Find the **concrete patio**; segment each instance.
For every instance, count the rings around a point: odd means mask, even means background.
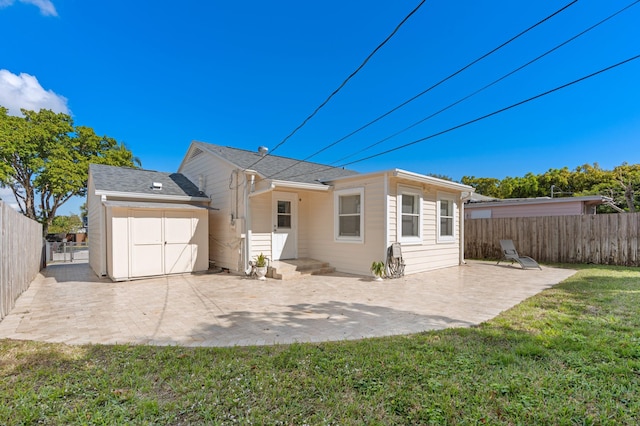
[[[286,344],[296,342],[335,341],[411,333],[451,327],[468,327],[490,319],[527,298],[573,275],[576,271],[543,266],[543,270],[522,270],[517,266],[497,265],[493,262],[470,261],[467,265],[438,270],[382,282],[373,282],[370,278],[337,273],[321,276],[310,276],[290,281],[269,280],[259,281],[228,274],[181,275],[117,283],[96,277],[86,263],[53,264],[41,273],[19,299],[11,313],[0,322],[0,338],[83,344],[89,343],[110,344],[123,343],[161,345],[206,346],[233,346]]]

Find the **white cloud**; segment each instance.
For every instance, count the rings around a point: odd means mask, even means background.
[[[18,0],[22,3],[34,5],[40,9],[40,13],[45,16],[58,16],[56,9],[51,0]],[[15,0],[0,0],[0,8],[11,6],[15,3]]]
[[[36,111],[43,109],[49,109],[55,112],[69,113],[68,102],[66,98],[57,94],[51,90],[46,90],[41,86],[36,77],[23,73],[16,75],[5,69],[0,69],[0,105],[8,109],[10,115],[21,115],[20,108]]]
[[[0,198],[4,203],[8,205],[15,210],[18,210],[19,208],[18,204],[14,195],[11,189],[9,188],[4,188],[0,187]]]

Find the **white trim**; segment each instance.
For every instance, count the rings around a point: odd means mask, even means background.
[[[364,187],[353,188],[340,190],[334,192],[334,238],[336,242],[359,243],[364,243],[364,216],[365,212]],[[353,195],[359,195],[360,197],[359,213],[360,223],[360,236],[339,236],[340,229],[339,222],[340,215],[339,214],[339,199],[343,196],[350,196]]]
[[[455,195],[448,193],[437,193],[436,218],[437,216],[436,225],[437,229],[436,236],[436,241],[439,243],[448,243],[455,242],[457,233],[456,230],[456,211],[457,207]],[[446,217],[451,219],[452,223],[452,235],[442,235],[441,224],[441,200],[445,200],[451,203],[452,208],[451,210],[451,214]]]
[[[396,204],[397,212],[396,210],[397,241],[407,244],[421,244],[423,240],[423,209],[423,193],[422,188],[399,184],[397,187]],[[414,236],[408,236],[406,237],[402,235],[402,220],[404,214],[402,210],[402,202],[403,194],[409,195],[417,197],[417,202],[416,202],[418,210],[417,214],[418,218],[418,235]]]
[[[179,201],[194,201],[205,202],[209,203],[211,200],[207,197],[199,197],[185,196],[171,195],[151,194],[127,192],[97,190],[95,192],[96,196],[97,195],[115,198],[138,199],[156,200]]]
[[[288,181],[280,180],[271,180],[271,184],[278,188],[303,189],[311,190],[328,191],[330,188],[330,186],[322,184],[313,184],[309,183]]]
[[[440,187],[442,188],[456,191],[471,192],[475,191],[474,187],[450,181],[399,169],[392,169],[390,170],[361,174],[357,174],[330,179],[326,182],[332,182],[352,180],[352,179],[359,180],[368,179],[374,176],[388,174],[393,177],[411,180],[415,182],[427,184]]]

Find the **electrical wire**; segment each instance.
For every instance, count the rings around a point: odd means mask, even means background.
[[[637,59],[640,58],[640,54],[595,72],[557,87],[506,107],[447,129],[402,145],[350,162],[344,163],[341,167],[347,166],[381,156],[425,141],[461,128],[509,110],[550,94],[578,83],[620,66]]]
[[[327,166],[323,168],[312,171],[315,172],[320,172],[338,168],[343,168],[350,165],[358,163],[390,153],[434,138],[477,122],[496,115],[527,103],[560,90],[568,87],[593,77],[640,58],[640,54],[617,63],[582,77],[534,96],[500,109],[439,132],[430,135],[399,146],[356,160],[336,166]],[[311,172],[307,172],[298,175],[288,176],[290,178],[306,175]]]
[[[611,19],[640,2],[640,0],[637,0],[598,22],[542,54],[520,66],[499,78],[439,110],[424,118],[356,152],[344,157],[337,159],[328,165],[333,165],[353,157],[397,136],[436,116],[462,102],[467,100],[530,65],[562,47]]]
[[[330,95],[299,125],[270,151],[273,152],[285,143],[304,126],[340,91],[369,61],[400,29],[412,15],[416,13],[425,2],[427,0],[421,0],[419,4],[398,24],[395,28],[364,60]],[[265,157],[269,155],[269,153],[267,153],[245,169],[249,169],[261,161]]]
[[[345,140],[384,118],[424,95],[484,59],[501,49],[533,29],[577,3],[578,0],[573,1],[514,36],[493,49],[477,58],[458,70],[400,104],[357,129],[310,155],[299,162],[305,161],[319,154]],[[297,163],[268,176],[269,178],[277,175],[295,166]]]

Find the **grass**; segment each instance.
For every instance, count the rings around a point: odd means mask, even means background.
[[[0,340],[0,424],[320,424],[507,424],[563,424],[572,425],[637,424],[640,414],[640,268],[585,266],[574,277],[528,300],[479,327],[337,343],[299,344],[268,347],[194,349],[177,347],[121,346],[86,345],[77,347],[60,344]]]

